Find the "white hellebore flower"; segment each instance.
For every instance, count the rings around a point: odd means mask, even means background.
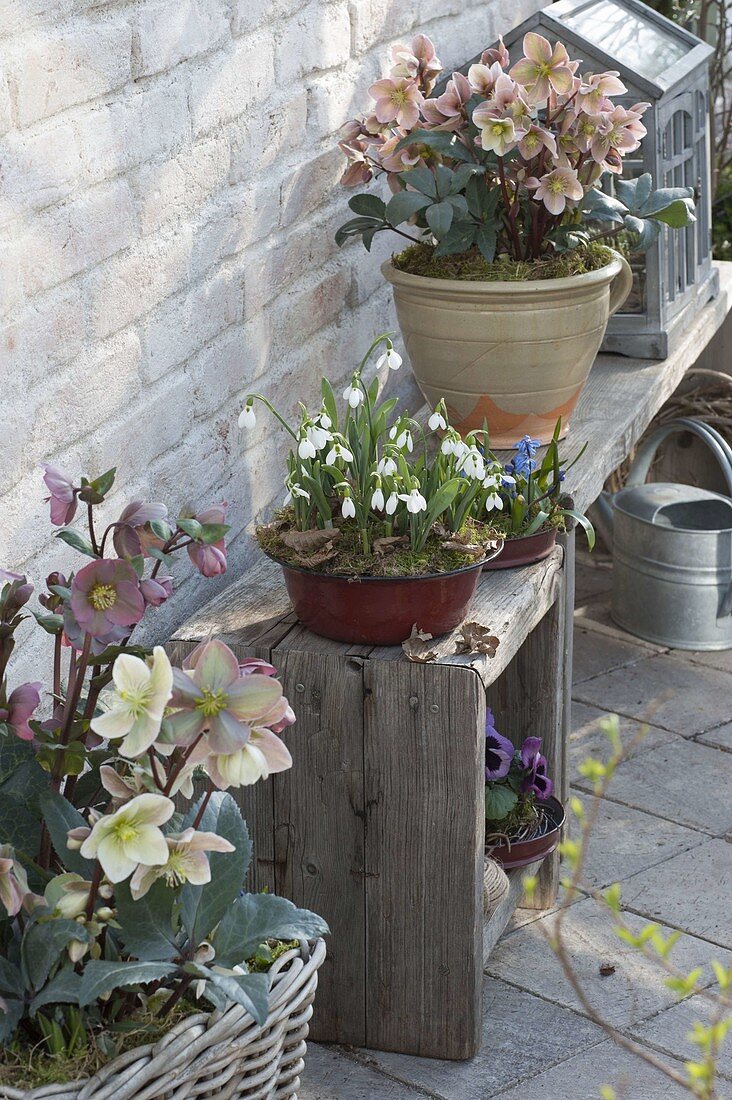
[[[140,862],[130,881],[130,891],[133,899],[137,900],[145,895],[157,879],[164,878],[169,887],[175,888],[187,882],[197,885],[202,885],[211,881],[211,871],[206,853],[211,851],[227,853],[235,852],[235,847],[228,840],[211,832],[198,832],[192,828],[187,828],[183,832],[170,834],[165,839],[168,850],[168,858],[166,864],[149,866]]]
[[[173,676],[171,665],[163,647],[155,646],[152,659],[145,660],[129,654],[121,654],[114,662],[112,673],[114,689],[109,710],[91,720],[91,730],[105,739],[123,738],[119,753],[133,759],[145,753],[158,736],[166,706],[172,694]]]
[[[169,853],[166,840],[160,828],[173,815],[175,807],[172,800],[160,794],[144,793],[132,799],[114,813],[100,818],[80,848],[80,854],[87,859],[98,859],[107,878],[114,884],[129,878],[139,863],[149,866],[161,866],[167,863]]]
[[[356,409],[364,402],[365,396],[359,384],[358,379],[354,379],[352,383],[343,391],[343,397],[348,403],[351,409]]]
[[[447,423],[444,417],[438,412],[433,412],[428,421],[429,430],[437,430],[438,428],[444,430],[447,428]],[[442,452],[446,454],[450,452]]]
[[[387,515],[392,515],[395,513],[398,506],[399,496],[396,492],[392,492],[387,499],[385,508]]]
[[[353,500],[349,495],[343,499],[341,511],[343,518],[354,518],[356,514],[355,504]]]
[[[399,353],[390,345],[386,352],[380,356],[376,363],[376,369],[379,370],[386,364],[390,370],[397,370],[401,367],[403,360]]]
[[[385,506],[384,496],[381,487],[377,487],[372,494],[371,503],[371,508],[376,511],[383,511]]]
[[[253,409],[251,403],[248,402],[241,411],[238,418],[238,424],[239,428],[253,429],[256,424],[256,417]]]
[[[388,457],[379,459],[376,469],[376,474],[383,476],[394,476],[397,472],[397,465],[393,458]]]
[[[398,498],[406,502],[407,510],[412,514],[417,514],[427,510],[427,502],[425,498],[421,493],[419,489],[413,489],[407,494],[400,494]]]
[[[210,777],[218,788],[239,787],[253,784],[260,779],[266,779],[272,773],[285,771],[292,766],[292,760],[289,750],[282,740],[267,727],[253,727],[249,741],[240,749],[232,754],[211,756],[207,761],[206,768]]]

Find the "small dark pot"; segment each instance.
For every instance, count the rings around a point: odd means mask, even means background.
[[[464,620],[484,565],[484,560],[447,573],[408,577],[349,577],[342,575],[326,575],[280,563],[289,595],[299,620],[314,633],[339,641],[369,645],[397,645],[409,637],[415,623],[419,630],[436,636],[452,630]]]
[[[542,835],[529,840],[512,841],[510,847],[505,842],[492,847],[486,847],[486,852],[506,869],[522,867],[541,859],[555,850],[561,838],[561,830],[565,820],[564,806],[552,796],[543,804],[548,820],[548,828]]]
[[[556,528],[550,527],[528,536],[521,536],[513,538],[507,538],[503,544],[503,549],[498,557],[487,562],[484,566],[485,570],[507,569],[535,563],[544,559],[550,554],[556,543],[557,532]]]

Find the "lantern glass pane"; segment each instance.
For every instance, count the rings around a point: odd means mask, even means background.
[[[583,37],[643,76],[653,79],[683,57],[688,51],[687,44],[652,21],[628,9],[614,0],[597,0],[579,10],[566,15],[563,19],[567,26]]]

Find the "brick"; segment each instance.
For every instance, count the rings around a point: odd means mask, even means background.
[[[247,34],[259,29],[264,25],[271,25],[291,16],[306,6],[308,0],[234,0],[234,9],[232,21],[232,28],[235,35]]]
[[[283,161],[291,161],[301,155],[302,141],[307,125],[308,94],[304,89],[275,105],[268,102],[266,110],[250,115],[246,114],[231,124],[228,131],[231,148],[230,183],[240,183],[276,163]]]
[[[253,106],[266,101],[275,85],[274,49],[271,35],[260,34],[238,39],[227,53],[219,52],[195,69],[191,77],[190,106],[194,136],[199,136],[219,125],[251,110]]]
[[[367,110],[369,106],[368,88],[383,74],[384,66],[374,57],[349,64],[345,70],[325,74],[310,82],[308,90],[308,125],[311,131],[323,137],[335,135],[344,122]],[[348,87],[348,94],[344,94],[344,87]]]
[[[144,375],[146,380],[156,379],[176,364],[181,364],[197,352],[223,329],[241,318],[241,290],[237,279],[226,268],[182,293],[166,300],[146,318],[142,326],[142,335],[145,357]]]
[[[42,377],[49,367],[64,363],[81,352],[89,335],[89,320],[85,296],[77,280],[72,280],[39,296],[17,313],[0,331],[0,361],[4,372],[25,377],[29,384]]]
[[[4,135],[11,127],[12,123],[12,117],[10,92],[7,80],[4,72],[0,71],[0,136]]]
[[[133,69],[135,78],[169,70],[180,62],[205,52],[220,44],[229,34],[228,10],[224,0],[172,0],[153,6],[146,4],[135,18],[133,46]]]
[[[285,25],[278,51],[277,73],[279,82],[286,84],[312,72],[329,69],[346,62],[350,56],[351,44],[351,21],[347,3],[343,2],[329,5],[314,4],[300,12]]]
[[[402,6],[392,4],[389,0],[360,0],[352,5],[353,27],[353,44],[355,53],[362,53],[369,50],[376,43],[388,42],[395,39],[408,42],[420,20],[415,7],[409,15]],[[383,73],[385,74],[390,64],[388,51],[384,49]],[[444,6],[446,0],[439,0]]]
[[[162,161],[144,165],[132,174],[131,183],[136,199],[141,232],[146,234],[159,229],[172,219],[180,220],[197,213],[204,202],[227,182],[229,165],[229,145],[226,136],[219,135],[187,146],[181,154]]]
[[[161,301],[182,287],[188,276],[192,239],[191,228],[184,225],[178,229],[139,241],[133,247],[96,268],[88,277],[87,289],[90,324],[96,338],[103,338],[121,329],[148,312]]]
[[[0,226],[21,214],[48,206],[64,199],[70,194],[82,170],[79,145],[74,130],[68,122],[59,123],[52,120],[31,132],[10,131],[0,142]]]
[[[298,222],[324,202],[332,193],[343,171],[343,155],[338,148],[333,148],[305,163],[287,176],[281,185],[281,204],[280,225],[284,227]]]
[[[136,470],[144,469],[185,437],[192,420],[192,394],[189,379],[184,375],[169,374],[153,387],[142,388],[133,401],[126,405],[115,420],[107,423],[103,432],[95,433],[90,440],[91,466],[102,471],[119,464],[121,455],[129,456],[127,461]],[[180,494],[189,492],[188,487],[181,487]]]
[[[78,116],[75,125],[81,150],[83,169],[89,181],[99,181],[114,176],[182,144],[189,136],[189,121],[186,91],[182,82],[152,81],[141,87],[131,86],[121,95],[107,102],[96,103]]]
[[[286,304],[275,302],[274,307],[278,312],[277,346],[297,347],[299,343],[336,318],[344,309],[345,301],[350,285],[350,273],[344,269],[338,269],[328,274],[318,273],[316,285],[297,293],[287,290],[286,295]]]
[[[194,228],[191,261],[191,275],[194,280],[227,257],[234,256],[247,247],[269,236],[277,227],[280,210],[278,188],[264,178],[254,184],[231,188],[224,198],[202,208]]]
[[[17,121],[22,126],[53,115],[67,108],[118,89],[130,79],[131,28],[127,19],[120,15],[106,15],[99,19],[75,21],[58,30],[42,25],[13,45],[8,71],[9,80],[16,103]]]
[[[17,241],[19,252],[17,265],[25,295],[29,297],[90,267],[129,245],[136,235],[136,219],[129,185],[123,180],[117,180],[83,193],[80,198],[52,208],[29,221]]]

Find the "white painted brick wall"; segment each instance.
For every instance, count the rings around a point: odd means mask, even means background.
[[[282,494],[275,451],[284,449],[282,434],[263,417],[253,435],[242,440],[235,424],[243,393],[257,387],[291,412],[300,396],[315,400],[321,371],[341,385],[365,343],[393,320],[391,298],[377,268],[393,244],[378,239],[370,256],[358,244],[339,251],[332,236],[347,213],[347,195],[336,185],[344,164],[334,141],[340,123],[366,106],[366,89],[388,66],[388,47],[421,29],[435,38],[445,65],[458,64],[535,9],[540,0],[73,0],[0,0],[0,566],[27,570],[39,583],[51,568],[71,564],[72,552],[50,538],[38,461],[50,460],[90,475],[117,464],[120,485],[107,507],[112,519],[131,495],[167,500],[172,506],[226,499],[231,502],[231,580],[254,554],[249,529]],[[152,633],[160,638],[227,581],[206,582],[183,569],[177,595],[156,613]],[[38,673],[39,640],[23,647],[24,664]]]

